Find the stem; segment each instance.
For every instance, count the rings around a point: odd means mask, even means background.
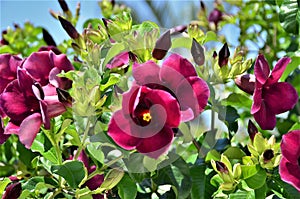
[[[215,112],[212,108],[211,110],[211,131],[213,131],[215,127],[214,128],[215,118]]]
[[[124,156],[123,153],[121,156],[117,157],[117,158],[112,160],[102,167],[100,171],[102,171],[106,169],[121,159],[125,157]]]
[[[89,118],[88,119],[88,120],[85,131],[84,132],[81,144],[78,149],[75,155],[74,159],[77,160],[84,147],[84,144],[87,138],[89,130],[90,130],[90,126],[91,122]]]

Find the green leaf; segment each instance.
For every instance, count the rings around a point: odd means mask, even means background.
[[[171,48],[184,48],[191,49],[192,43],[192,39],[188,37],[178,37],[180,38],[176,38],[172,40],[172,44]]]
[[[259,170],[258,166],[254,165],[241,165],[242,173],[241,179],[242,177],[242,179],[246,179],[251,177],[255,175],[258,171]],[[248,155],[247,157],[249,157]]]
[[[91,156],[101,163],[102,165],[104,162],[104,154],[102,150],[101,149],[102,143],[98,142],[93,142],[87,145],[87,149]]]
[[[300,51],[299,51],[295,53],[296,55],[291,57],[292,60],[291,63],[288,64],[283,74],[280,79],[280,80],[285,81],[288,76],[296,69],[299,67],[300,59]]]
[[[107,89],[109,87],[119,82],[121,77],[121,75],[119,74],[113,73],[111,74],[110,75],[110,76],[108,80],[104,85],[103,83],[100,87],[100,90],[103,91]]]
[[[0,197],[1,197],[6,187],[11,181],[10,179],[6,177],[5,179],[4,177],[4,179],[0,181]]]
[[[118,195],[119,195],[121,199],[131,199],[136,198],[137,192],[137,187],[134,181],[130,178],[128,174],[125,174],[121,181],[119,182],[117,186],[118,188]]]
[[[253,189],[257,189],[261,187],[265,184],[267,175],[266,176],[266,171],[262,169],[258,169],[260,170],[254,175],[253,176],[246,179],[245,180],[248,186]]]
[[[122,43],[117,43],[115,44],[110,48],[105,57],[105,59],[102,66],[104,66],[101,68],[105,68],[107,64],[112,58],[116,56],[122,52],[126,49],[124,44]]]
[[[229,199],[242,199],[240,198],[247,199],[255,199],[255,194],[253,190],[249,191],[245,191],[239,190],[238,191],[229,195]]]
[[[237,147],[229,147],[223,154],[227,156],[230,159],[241,159],[243,157],[247,155],[239,148]]]
[[[218,41],[218,38],[215,32],[211,31],[208,31],[205,36],[204,38],[204,42],[202,43],[205,43],[211,41]]]
[[[205,173],[206,167],[205,165],[199,165],[191,167],[190,171],[191,179],[192,177],[192,182],[191,199],[203,199],[210,198],[213,194],[216,189],[210,182],[212,172],[208,175]]]
[[[280,7],[279,17],[280,19],[281,24],[283,28],[286,32],[295,34],[295,35],[299,34],[300,22],[300,5],[299,0],[284,0]]]
[[[237,93],[233,93],[229,95],[226,99],[222,100],[222,105],[229,106],[227,105],[238,107],[243,107],[247,108],[251,109],[250,108],[252,104],[252,100],[247,96],[242,94]]]
[[[86,171],[84,166],[82,162],[77,160],[75,161],[66,161],[61,165],[55,165],[51,167],[51,171],[56,174],[57,174],[65,179],[72,188],[77,188],[85,176],[86,175]]]
[[[111,190],[113,188],[120,182],[124,175],[124,171],[119,169],[113,168],[115,169],[111,169],[106,175],[103,182],[100,187],[95,190],[94,193],[101,193],[106,190]]]
[[[255,198],[258,199],[265,199],[266,197],[267,187],[265,183],[263,186],[257,189],[255,189]]]

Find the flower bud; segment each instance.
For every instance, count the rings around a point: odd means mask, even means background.
[[[219,161],[216,161],[216,167],[219,172],[223,173],[228,174],[228,169],[225,164]]]
[[[152,57],[158,60],[164,59],[163,58],[167,53],[171,46],[171,42],[170,29],[163,34],[162,35],[156,42],[155,46],[152,52]]]
[[[218,57],[219,55],[219,58],[218,63],[220,67],[222,67],[228,64],[228,59],[230,55],[230,53],[227,43],[225,43],[219,52]]]
[[[69,36],[73,39],[77,39],[81,36],[80,35],[75,28],[71,23],[60,16],[58,16],[58,18],[62,26]]]
[[[205,61],[204,50],[202,46],[193,38],[192,44],[191,53],[196,64],[199,65],[203,65]]]
[[[3,196],[2,195],[2,199],[10,199],[17,198],[21,195],[22,189],[22,187],[20,182],[15,183],[11,184],[6,187],[6,190]]]
[[[258,132],[258,130],[256,126],[255,126],[251,120],[249,120],[248,125],[248,132],[249,136],[253,143],[253,141],[255,136]]]
[[[242,75],[239,75],[235,80],[236,85],[242,90],[247,93],[253,95],[255,87],[255,76],[250,74],[246,74]]]
[[[58,1],[60,5],[60,6],[64,12],[68,12],[69,10],[67,3],[66,4],[65,0],[58,0]]]
[[[222,12],[216,8],[209,14],[208,21],[211,22],[213,22],[217,27],[217,25],[222,19]]]
[[[42,27],[42,32],[44,41],[45,41],[48,46],[56,46],[56,44],[54,40],[47,30],[43,28]]]
[[[266,150],[265,150],[263,154],[264,162],[266,163],[270,161],[274,156],[274,151],[272,149],[268,149]]]

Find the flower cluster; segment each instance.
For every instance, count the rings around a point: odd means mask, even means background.
[[[163,63],[161,68],[155,62],[150,61],[140,64],[134,63],[132,73],[135,80],[132,87],[127,93],[123,94],[122,110],[115,112],[109,125],[108,133],[118,145],[128,150],[136,149],[140,152],[154,158],[158,158],[162,154],[169,148],[174,136],[173,130],[179,126],[180,122],[190,121],[198,116],[204,109],[207,103],[209,95],[209,89],[205,81],[198,77],[193,65],[187,60],[176,54],[171,54]]]
[[[46,129],[50,129],[50,119],[63,113],[66,109],[64,105],[59,101],[56,88],[65,89],[71,88],[72,82],[65,78],[56,77],[62,71],[74,70],[73,66],[66,56],[67,55],[57,55],[51,51],[42,51],[40,52],[32,53],[29,57],[24,59],[8,54],[4,54],[0,55],[0,62],[1,74],[0,78],[1,84],[0,91],[0,108],[2,117],[6,116],[11,119],[3,131],[0,135],[1,144],[7,139],[9,134],[15,134],[19,136],[20,142],[24,144],[29,149],[34,139],[39,131],[42,123]]]

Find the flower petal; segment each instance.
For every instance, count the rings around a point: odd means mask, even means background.
[[[175,91],[180,81],[185,78],[192,76],[197,76],[196,70],[195,69],[193,65],[186,59],[177,54],[173,54],[170,56],[163,62],[162,67],[160,71],[160,80],[164,82],[165,86],[169,88],[170,90]]]
[[[266,102],[262,101],[260,108],[255,114],[254,112],[254,117],[256,121],[263,130],[273,130],[276,124],[276,119],[275,115],[265,103]]]
[[[300,192],[300,166],[297,164],[293,164],[288,161],[285,157],[282,157],[279,167],[279,173],[281,177],[282,180],[292,185],[293,186]]]
[[[51,70],[49,74],[49,80],[50,84],[51,84],[56,87],[59,88],[63,89],[67,89],[71,88],[72,84],[72,81],[66,78],[62,77],[58,77],[57,75],[61,73],[61,70],[59,68],[55,67],[52,69]]]
[[[254,73],[256,77],[257,81],[258,81],[262,84],[264,84],[267,80],[269,76],[270,72],[270,69],[267,61],[263,55],[261,54],[257,57],[254,68]]]
[[[251,95],[253,95],[255,88],[255,76],[251,74],[245,74],[243,75],[239,75],[235,80],[236,85],[242,90],[247,93]]]
[[[44,100],[42,101],[46,103],[47,109],[47,115],[51,118],[58,116],[65,112],[66,110],[65,106],[58,100],[58,96],[57,95],[55,96],[46,96]]]
[[[139,152],[144,154],[152,158],[154,158],[156,159],[161,155],[167,151],[170,146],[174,136],[174,134],[171,128],[167,127],[164,127],[160,132],[151,137],[142,139],[143,140],[139,143],[137,147],[136,147]]]
[[[110,69],[117,68],[119,68],[123,66],[128,64],[129,62],[129,53],[127,52],[123,52],[121,53],[116,56],[111,60],[110,64],[107,64],[106,67]]]
[[[273,69],[269,78],[267,81],[267,85],[270,85],[275,83],[278,82],[278,81],[282,75],[284,71],[285,70],[287,65],[291,62],[291,59],[288,57],[284,57],[280,59],[277,63]]]
[[[25,97],[34,96],[35,96],[33,91],[32,88],[33,83],[34,85],[34,80],[32,78],[27,72],[26,70],[19,68],[18,68],[17,72],[17,76],[20,89],[23,93]]]
[[[298,158],[300,158],[300,149],[299,145],[300,141],[300,130],[293,130],[295,131],[291,131],[288,133],[283,135],[282,137],[281,146],[280,145],[282,155],[290,162],[293,164],[298,164]]]
[[[42,51],[40,52],[36,52],[31,54],[24,62],[22,67],[26,69],[31,76],[43,86],[45,86],[48,82],[48,78],[50,70],[53,68],[53,62],[50,60],[49,55],[49,51]]]
[[[20,127],[16,125],[11,122],[7,122],[9,123],[6,125],[4,133],[5,135],[18,134],[18,133],[20,129]]]
[[[152,61],[148,61],[142,64],[138,64],[136,63],[133,65],[132,74],[138,85],[155,84],[160,84],[159,74],[160,68],[155,62]]]
[[[16,183],[11,184],[7,186],[4,194],[2,197],[2,199],[14,199],[19,198],[20,194],[21,196],[22,190],[22,184],[20,182],[16,182]]]
[[[113,115],[108,127],[108,134],[118,145],[127,150],[131,150],[136,148],[136,146],[141,142],[140,138],[134,137],[130,135],[131,133],[131,125],[133,121],[128,120],[128,118],[125,118],[121,110],[117,111]]]
[[[207,104],[210,93],[209,89],[205,81],[198,77],[189,77],[187,78],[182,80],[179,85],[176,91],[176,95],[177,99],[178,100],[182,111],[184,111],[187,109],[191,108],[193,111],[194,115],[192,119],[193,119],[199,115],[204,109]]]
[[[158,105],[162,106],[163,110],[164,110],[167,117],[166,119],[166,123],[163,125],[166,125],[170,127],[178,127],[178,126],[180,122],[180,109],[179,105],[177,101],[170,93],[160,90],[152,90],[151,92],[147,93],[146,97],[145,95],[145,100],[149,100],[152,104],[152,106],[154,105]],[[163,113],[160,112],[159,109],[155,109],[158,111],[154,111],[154,113],[150,110],[153,119],[154,119],[158,118],[160,121],[160,117]],[[159,121],[155,122],[158,123]]]
[[[276,83],[271,85],[270,88],[266,89],[263,90],[263,97],[266,103],[270,109],[273,113],[278,114],[285,112],[292,109],[296,104],[298,101],[298,96],[297,92],[293,86],[286,82],[279,82],[281,83]]]
[[[260,110],[262,101],[262,90],[261,88],[257,88],[254,90],[253,99],[253,103],[251,109],[251,114],[254,114]],[[256,85],[260,83],[258,82],[256,82]]]
[[[61,71],[67,72],[71,70],[74,70],[74,67],[73,66],[65,54],[56,55],[56,54],[51,51],[49,51],[49,55],[51,62],[52,60],[53,66],[53,67],[57,67]]]
[[[41,114],[39,113],[34,113],[23,120],[20,126],[20,129],[18,133],[19,138],[21,143],[24,144],[25,147],[29,149],[31,146],[36,136],[40,129],[42,123]]]

